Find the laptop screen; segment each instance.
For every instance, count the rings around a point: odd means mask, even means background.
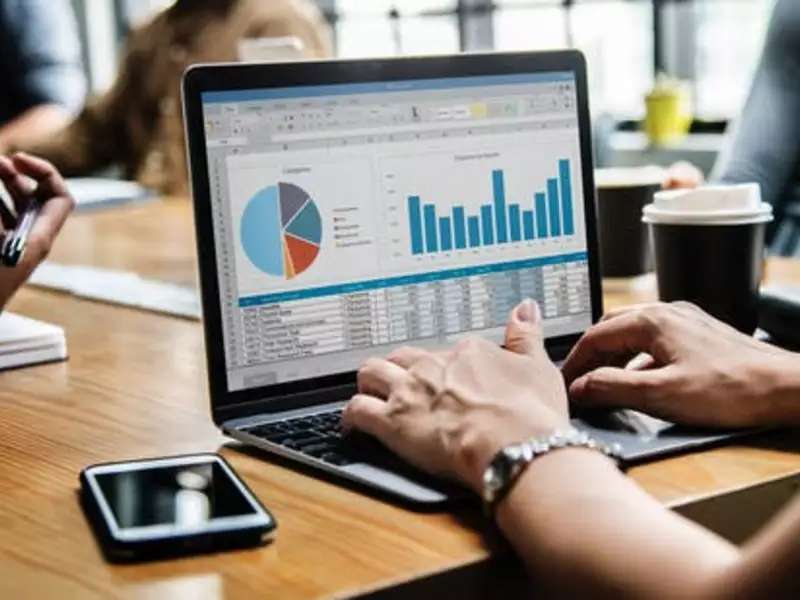
[[[209,92],[202,94],[228,387],[234,391],[353,371],[367,358],[406,344],[437,348],[474,333],[501,342],[509,311],[524,297],[535,298],[542,306],[547,337],[581,333],[592,323],[591,305],[575,75],[571,72],[557,72]]]

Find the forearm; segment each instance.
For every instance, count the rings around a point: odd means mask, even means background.
[[[722,153],[714,170],[713,178],[733,183],[756,181],[761,184],[763,197],[766,202],[780,206],[787,186],[794,175],[800,153],[800,145],[797,141],[797,132],[800,127],[800,91],[796,83],[800,70],[800,10],[794,0],[779,0],[776,4],[767,36],[764,52],[745,106],[737,126],[732,145]]]
[[[4,125],[0,129],[0,151],[4,152],[8,149],[37,142],[61,128],[67,123],[70,117],[69,112],[57,104],[43,104],[31,108]]]
[[[683,598],[702,597],[710,584],[737,562],[739,553],[732,545],[663,507],[620,473],[610,461],[596,452],[580,449],[559,450],[534,461],[499,507],[497,516],[500,527],[536,577],[537,584],[562,597],[665,598]]]
[[[107,114],[95,103],[87,106],[70,123],[45,137],[27,142],[22,142],[12,145],[10,149],[16,151],[23,151],[43,158],[54,164],[65,177],[82,176],[105,167],[110,163],[114,154],[114,148],[120,145],[119,132],[115,131]]]
[[[800,425],[800,354],[791,352],[783,352],[776,356],[771,363],[764,366],[759,375],[765,389],[764,395],[767,401],[763,402],[764,411],[755,422],[767,425],[789,425],[796,426]],[[758,398],[753,398],[755,405],[761,404]]]

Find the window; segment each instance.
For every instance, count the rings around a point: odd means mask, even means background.
[[[336,27],[337,53],[343,57],[358,57],[383,55],[457,52],[460,46],[458,24],[456,14],[457,0],[405,0],[401,2],[389,0],[336,0]]]
[[[725,118],[736,114],[745,100],[753,74],[756,67],[774,0],[756,0],[723,2],[711,0],[693,2],[694,20],[696,24],[693,80],[695,84],[697,114],[709,118]]]
[[[377,0],[317,0],[334,10],[329,11],[336,28],[340,56],[364,56],[447,52],[488,49],[511,50],[577,47],[587,54],[593,113],[609,113],[624,119],[639,119],[643,114],[643,97],[652,86],[657,69],[694,82],[697,116],[706,119],[726,119],[736,114],[745,98],[760,51],[773,0]]]
[[[607,113],[624,120],[641,119],[644,108],[643,97],[652,86],[656,72],[661,69],[693,82],[697,117],[708,120],[725,120],[737,114],[747,94],[750,80],[756,66],[774,0],[315,0],[335,27],[338,56],[349,57],[456,52],[460,50],[511,50],[577,47],[587,56],[593,114]],[[138,23],[174,0],[115,0],[122,27]],[[109,53],[97,52],[101,58]]]

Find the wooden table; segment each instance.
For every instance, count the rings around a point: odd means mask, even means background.
[[[137,457],[217,450],[226,442],[209,421],[200,323],[87,301],[42,290],[24,289],[13,302],[10,309],[66,327],[71,355],[68,362],[0,373],[0,598],[292,598],[345,597],[429,576],[418,588],[481,596],[492,570],[513,563],[512,559],[489,560],[499,547],[475,509],[463,508],[451,513],[419,514],[228,448],[221,450],[280,521],[276,542],[257,549],[134,566],[111,566],[103,561],[76,499],[78,471],[89,463]],[[91,215],[75,215],[54,249],[52,260],[134,270],[145,276],[189,284],[195,279],[191,216],[187,201],[172,200]],[[673,505],[800,471],[800,446],[784,435],[775,437],[773,446],[738,444],[661,461],[633,469],[632,476],[661,502]],[[608,294],[609,305],[646,300],[654,295],[646,284],[642,291]],[[800,281],[800,264],[772,263],[769,270],[783,280]]]

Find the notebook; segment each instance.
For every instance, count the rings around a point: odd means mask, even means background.
[[[67,359],[67,351],[65,331],[60,327],[12,313],[4,312],[0,317],[0,369],[6,369]]]

